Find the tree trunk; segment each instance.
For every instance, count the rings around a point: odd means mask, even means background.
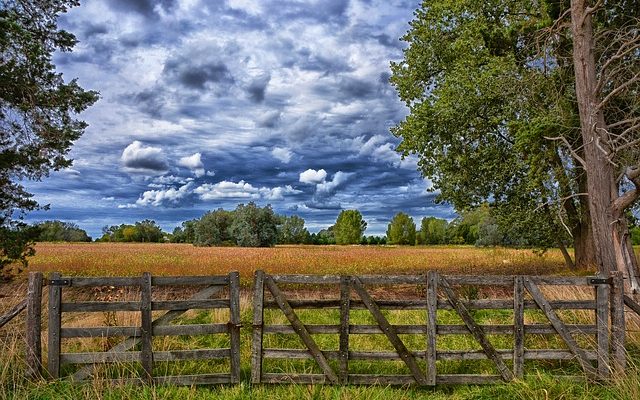
[[[589,207],[589,199],[585,196],[579,196],[579,210],[578,223],[573,232],[574,243],[575,261],[576,268],[581,269],[597,269],[597,262],[593,237]],[[586,193],[587,189],[586,176],[579,177],[578,189],[579,193]]]
[[[584,166],[587,177],[587,189],[596,262],[599,272],[606,274],[613,270],[618,270],[623,272],[633,291],[640,290],[636,277],[635,258],[627,248],[628,229],[624,220],[624,210],[613,209],[614,202],[618,197],[618,189],[614,167],[607,158],[610,149],[605,141],[599,140],[598,133],[607,129],[603,111],[597,107],[599,101],[596,91],[597,80],[595,59],[593,51],[594,43],[591,17],[586,0],[571,0],[571,12],[573,43],[573,56],[576,84],[576,95],[578,103],[582,138],[584,147]]]

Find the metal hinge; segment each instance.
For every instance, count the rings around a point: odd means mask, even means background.
[[[612,278],[589,278],[589,284],[595,285],[602,284],[607,284],[611,285],[613,282],[612,283]]]
[[[50,279],[48,282],[49,285],[56,286],[71,286],[71,280],[69,279]]]

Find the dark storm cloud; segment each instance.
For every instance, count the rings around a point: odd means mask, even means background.
[[[221,83],[232,84],[234,80],[228,67],[223,62],[214,62],[206,64],[196,65],[189,64],[189,61],[184,59],[169,60],[165,65],[164,71],[169,77],[177,79],[177,81],[187,88],[204,90],[207,83]]]
[[[256,78],[250,83],[246,89],[250,99],[254,102],[259,103],[263,101],[265,97],[265,93],[268,85],[271,78],[271,74],[265,74]]]
[[[157,12],[158,8],[162,8],[167,11],[171,11],[177,2],[174,0],[110,0],[108,3],[115,9],[122,12],[134,12],[142,15],[148,18],[157,16]]]

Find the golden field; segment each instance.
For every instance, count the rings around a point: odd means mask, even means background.
[[[559,250],[551,250],[540,256],[527,249],[479,248],[468,246],[280,246],[273,248],[208,247],[195,247],[190,244],[90,243],[38,243],[36,256],[30,259],[29,270],[46,272],[59,271],[66,275],[123,276],[138,275],[146,271],[156,275],[206,275],[223,274],[236,270],[240,272],[243,283],[249,283],[255,270],[262,269],[270,273],[321,274],[399,274],[422,273],[428,270],[436,270],[447,273],[464,274],[557,274],[568,273]]]

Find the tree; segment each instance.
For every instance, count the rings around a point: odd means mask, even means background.
[[[37,224],[36,227],[39,231],[38,241],[47,242],[90,242],[92,238],[87,235],[86,231],[80,228],[77,224],[60,221],[44,221],[44,222]]]
[[[340,212],[333,228],[336,244],[356,244],[360,243],[361,238],[368,224],[363,219],[362,214],[357,210],[344,210]]]
[[[446,220],[433,217],[424,217],[421,222],[421,228],[417,236],[418,238],[419,244],[443,244],[447,243],[447,236],[446,236],[448,224]]]
[[[181,225],[181,227],[176,227],[173,232],[171,236],[171,243],[194,243],[195,239],[195,228],[198,220],[192,220],[184,221]]]
[[[243,247],[270,247],[276,245],[277,235],[277,228],[278,218],[274,213],[270,205],[260,208],[253,201],[246,205],[242,204],[238,205],[235,210],[233,220],[229,228],[229,233],[234,239],[237,245]]]
[[[309,233],[305,227],[305,223],[304,218],[295,215],[288,217],[284,216],[281,223],[278,227],[278,236],[277,243],[284,244],[300,244],[304,243],[309,235]]]
[[[21,260],[26,266],[26,256],[34,252],[29,248],[29,232],[22,220],[26,212],[38,208],[38,204],[19,182],[24,179],[40,180],[51,172],[71,165],[68,153],[73,142],[81,136],[87,124],[73,117],[91,105],[99,98],[96,92],[83,90],[74,79],[66,84],[61,74],[57,73],[51,57],[56,51],[69,52],[77,42],[73,34],[57,28],[58,15],[79,4],[76,0],[31,1],[23,0],[0,0],[0,125],[0,244],[0,271],[14,260]]]
[[[389,223],[386,235],[388,239],[388,244],[411,245],[415,245],[416,239],[416,227],[412,218],[408,215],[402,212],[398,212]]]
[[[228,230],[233,222],[234,216],[233,212],[224,210],[221,208],[215,211],[209,212],[204,215],[195,223],[194,232],[194,245],[199,246],[218,246],[227,243],[231,243],[232,239]]]

